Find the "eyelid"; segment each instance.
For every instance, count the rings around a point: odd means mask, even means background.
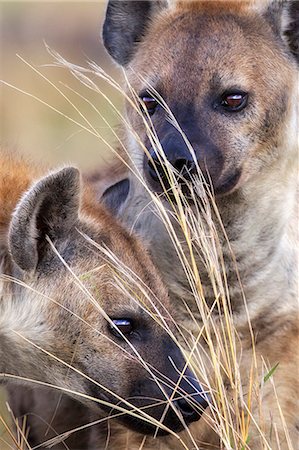
[[[109,321],[108,325],[109,331],[116,337],[121,339],[125,336],[129,337],[134,331],[134,322],[132,319],[128,318],[111,318],[111,324]],[[128,327],[128,329],[121,329],[124,327]]]
[[[145,100],[143,99],[148,99],[150,101],[154,101],[158,103],[158,101],[154,93],[149,92],[151,91],[144,90],[146,91],[142,91],[139,95],[139,99],[143,101]]]
[[[239,95],[243,96],[248,95],[248,92],[240,89],[231,89],[224,91],[221,96],[223,98],[228,96]]]

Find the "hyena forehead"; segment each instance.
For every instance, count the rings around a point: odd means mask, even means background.
[[[192,89],[193,96],[208,86],[212,90],[224,90],[233,87],[238,87],[249,90],[256,86],[257,75],[261,75],[261,85],[275,64],[281,70],[276,70],[276,79],[271,82],[280,86],[282,81],[291,76],[291,59],[285,50],[284,43],[273,31],[272,27],[263,17],[252,11],[241,13],[237,8],[235,12],[221,8],[220,11],[194,8],[189,7],[184,9],[166,10],[151,23],[131,62],[132,72],[128,66],[131,81],[137,89],[142,89],[145,83],[143,79],[159,91],[171,91],[178,84],[175,80],[180,80],[180,84],[184,86],[184,91]],[[194,82],[198,86],[194,92]]]
[[[219,21],[222,18],[222,26],[228,19],[233,17],[243,31],[251,31],[252,46],[259,43],[255,50],[258,54],[263,41],[268,35],[271,41],[270,53],[274,47],[280,47],[280,53],[284,52],[290,59],[299,61],[298,40],[299,6],[297,1],[264,0],[232,1],[214,1],[188,0],[180,1],[148,0],[137,2],[114,0],[109,0],[103,30],[103,38],[106,49],[116,62],[121,65],[127,67],[131,64],[137,49],[143,48],[147,53],[145,62],[147,67],[151,68],[155,62],[155,57],[160,69],[165,60],[165,54],[162,59],[157,59],[156,49],[161,47],[160,38],[164,35],[167,45],[162,45],[165,52],[173,43],[169,32],[170,28],[177,30],[178,24],[184,16],[188,16],[189,39],[193,42],[204,38],[203,34],[199,34],[201,26],[200,19],[211,20],[213,30],[221,30],[221,44],[226,37]],[[228,37],[239,38],[232,35],[232,30],[228,29]],[[182,40],[175,34],[173,41]],[[213,38],[209,45],[214,45]],[[136,61],[134,61],[134,69],[136,70]],[[238,45],[238,41],[234,42]]]
[[[76,226],[68,235],[58,239],[55,243],[56,251],[49,252],[47,257],[39,267],[40,274],[39,278],[46,280],[47,289],[58,291],[57,284],[49,282],[49,277],[60,281],[60,286],[65,295],[73,297],[75,293],[80,296],[80,289],[69,291],[71,285],[75,284],[76,278],[88,289],[98,303],[103,307],[107,307],[111,313],[118,311],[120,307],[124,307],[128,313],[132,311],[140,314],[143,310],[140,306],[140,301],[145,305],[157,305],[157,300],[165,304],[169,302],[167,291],[143,246],[132,236],[116,224],[106,211],[102,209],[101,214],[103,221],[96,222],[84,215],[77,221]],[[106,229],[102,229],[107,219],[110,226]]]

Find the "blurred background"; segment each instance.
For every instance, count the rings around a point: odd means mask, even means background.
[[[76,163],[85,169],[93,166],[109,156],[107,149],[99,139],[95,137],[50,108],[52,107],[74,120],[86,125],[84,121],[71,105],[50,83],[58,87],[75,104],[101,135],[110,140],[111,134],[103,120],[87,103],[65,86],[66,85],[93,102],[99,111],[113,125],[117,122],[117,118],[101,95],[90,91],[72,76],[68,69],[53,67],[53,57],[47,52],[45,43],[72,63],[87,66],[87,61],[93,60],[116,79],[121,74],[106,53],[101,43],[101,30],[106,4],[102,1],[91,2],[87,1],[47,2],[42,0],[33,2],[0,1],[0,79],[14,86],[17,90],[2,84],[0,85],[1,107],[0,131],[1,135],[1,144],[41,159],[52,164],[64,161]],[[97,80],[101,89],[120,107],[121,99],[116,97],[115,91],[104,82]],[[38,74],[19,58],[24,59],[43,75]],[[48,82],[42,76],[48,78]]]
[[[68,69],[53,67],[53,58],[46,50],[45,43],[70,62],[84,66],[91,60],[95,62],[117,80],[120,76],[120,72],[106,54],[101,41],[101,29],[106,3],[102,1],[91,2],[87,1],[55,1],[49,2],[40,0],[35,2],[19,1],[0,1],[0,121],[0,147],[16,150],[37,160],[54,165],[64,162],[76,164],[85,170],[93,169],[109,160],[111,153],[99,138],[84,130],[72,120],[87,126],[86,122],[62,94],[57,91],[53,85],[59,88],[101,135],[109,142],[113,143],[113,137],[101,115],[113,126],[117,124],[117,116],[101,95],[91,91],[71,75]],[[0,450],[9,448],[4,442],[8,437],[2,420],[9,421],[4,399],[4,393],[0,390]],[[118,107],[122,108],[122,100],[111,87],[94,76],[100,88]],[[93,103],[100,113],[96,112],[80,95]],[[14,87],[6,86],[3,81]],[[51,108],[58,110],[60,114]],[[35,69],[43,75],[38,74]]]

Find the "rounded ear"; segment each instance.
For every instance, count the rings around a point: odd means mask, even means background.
[[[35,184],[25,194],[19,203],[13,215],[9,231],[8,240],[9,248],[13,261],[23,270],[28,271],[35,270],[48,245],[47,236],[54,241],[67,235],[77,222],[80,203],[80,174],[77,168],[67,167],[51,174],[43,178]]]
[[[112,214],[116,216],[118,215],[128,196],[130,188],[130,182],[128,178],[126,178],[111,186],[106,189],[101,198],[101,202],[107,207]]]
[[[140,42],[146,31],[150,19],[158,8],[165,7],[165,2],[157,0],[145,0],[141,1],[109,0],[106,13],[103,29],[103,40],[105,47],[108,52],[117,63],[123,66],[127,65],[133,57],[137,43]]]
[[[299,62],[299,0],[267,0],[264,5],[263,1],[259,7],[262,7],[264,16],[271,25],[275,33],[281,37],[288,47],[289,51],[295,58],[298,64]]]
[[[286,17],[286,24],[284,30],[284,34],[289,46],[291,52],[299,65],[299,0],[294,0],[296,1],[289,2],[288,9]]]

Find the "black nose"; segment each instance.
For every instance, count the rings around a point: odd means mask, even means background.
[[[199,420],[204,410],[208,406],[208,402],[201,395],[200,401],[190,398],[191,399],[181,398],[174,401],[174,405],[181,414],[184,420],[187,425],[195,421]]]
[[[208,406],[209,401],[208,396],[203,390],[201,386],[188,367],[179,385],[178,391],[175,397],[174,401],[174,405],[181,414],[186,424],[199,420],[203,412]]]
[[[168,187],[168,171],[165,162],[165,158],[176,172],[176,176],[179,182],[189,181],[192,174],[196,168],[195,162],[193,156],[183,139],[180,135],[175,135],[161,141],[162,148],[165,156],[161,155],[158,155],[157,151],[153,149],[150,152],[150,157],[147,162],[147,171],[150,179],[156,183],[160,183],[160,179],[163,182],[164,186]]]

